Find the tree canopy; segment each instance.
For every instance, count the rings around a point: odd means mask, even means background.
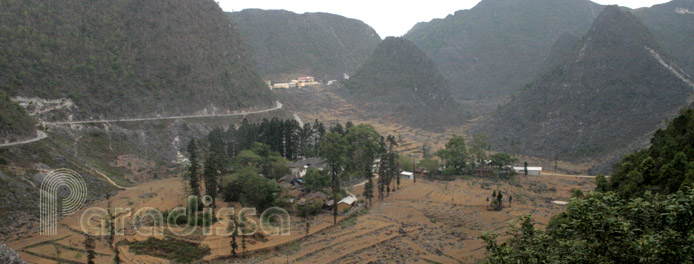
[[[528,215],[521,218],[520,227],[515,226],[505,234],[511,238],[500,244],[497,241],[498,235],[489,233],[483,235],[488,253],[487,263],[690,263],[694,262],[694,224],[694,190],[686,187],[681,190],[669,195],[647,193],[642,197],[631,199],[624,198],[615,192],[605,193],[594,192],[581,199],[572,199],[565,212],[554,217],[546,231],[534,228],[532,218]]]

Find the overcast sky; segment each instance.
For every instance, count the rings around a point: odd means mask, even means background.
[[[419,5],[400,3],[394,1],[366,0],[337,1],[333,0],[217,0],[224,11],[238,11],[249,8],[272,9],[282,9],[298,13],[311,12],[327,12],[361,20],[375,29],[383,39],[387,36],[399,36],[403,35],[418,22],[429,21],[435,18],[442,18],[459,10],[473,8],[480,0],[435,0],[419,1]],[[616,4],[632,8],[647,7],[661,3],[668,2],[668,0],[593,0],[600,4]]]

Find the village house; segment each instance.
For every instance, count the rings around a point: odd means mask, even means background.
[[[295,181],[295,176],[293,175],[285,175],[277,181],[278,185],[282,188],[289,188],[294,185]]]
[[[319,158],[307,158],[297,161],[288,163],[287,166],[290,170],[291,174],[298,178],[303,178],[309,168],[314,168],[320,171],[324,170],[326,167],[325,161]]]
[[[273,83],[275,84],[270,85],[271,81],[265,81],[267,82],[271,89],[284,89],[300,87],[315,85],[318,85],[319,83],[315,81],[315,78],[311,76],[303,76],[305,77],[301,77],[296,80],[292,80],[289,82]]]
[[[327,200],[327,195],[322,192],[318,191],[319,192],[314,192],[308,195],[308,201],[312,203],[317,203],[319,202],[324,205],[327,203],[328,199]]]
[[[357,198],[351,195],[349,195],[344,198],[337,203],[337,208],[338,212],[343,212],[346,210],[350,209],[354,206],[356,205],[357,199]]]

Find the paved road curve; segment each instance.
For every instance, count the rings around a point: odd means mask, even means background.
[[[127,122],[151,121],[160,120],[168,120],[183,119],[200,118],[223,117],[236,116],[240,116],[252,114],[256,114],[269,112],[281,109],[284,107],[279,101],[276,101],[276,106],[272,108],[262,110],[252,111],[245,111],[223,114],[214,114],[206,115],[202,114],[198,115],[190,115],[178,116],[162,117],[142,118],[124,119],[102,120],[71,121],[53,122],[43,122],[43,124],[61,125],[82,124],[106,123]]]
[[[26,144],[38,141],[43,139],[47,137],[47,135],[45,132],[37,130],[36,132],[37,136],[34,138],[27,140],[23,141],[0,144],[0,147],[6,147],[19,145]]]
[[[145,118],[125,119],[103,120],[72,121],[56,122],[42,122],[42,124],[60,125],[83,124],[104,123],[127,122],[145,121],[164,120],[186,119],[197,118],[223,117],[234,116],[240,116],[252,114],[264,113],[282,109],[283,105],[278,101],[276,101],[276,106],[272,108],[254,111],[246,111],[224,114],[200,115],[173,116],[167,117]],[[48,136],[45,132],[37,130],[37,137],[23,141],[0,144],[0,147],[7,147],[31,143],[41,140]]]

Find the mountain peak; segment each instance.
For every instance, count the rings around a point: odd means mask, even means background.
[[[599,44],[613,45],[630,44],[641,44],[653,47],[657,46],[657,43],[645,25],[628,10],[623,10],[620,6],[613,5],[605,7],[593,24],[587,36],[592,40],[599,40],[603,42]]]
[[[347,83],[347,87],[351,95],[372,106],[382,108],[376,112],[388,112],[398,109],[394,114],[398,119],[416,126],[435,127],[445,124],[455,123],[450,120],[459,120],[458,110],[459,106],[451,99],[448,82],[425,52],[409,40],[398,37],[389,37],[383,40],[357,72]]]

